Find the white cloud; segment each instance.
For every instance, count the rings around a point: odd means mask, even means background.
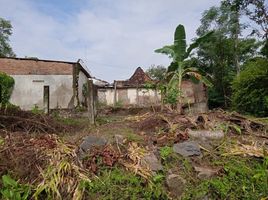
[[[81,57],[85,61],[92,72],[97,77],[111,81],[115,79],[126,79],[131,75],[136,67],[140,66],[146,69],[152,64],[163,64],[167,65],[170,61],[166,56],[153,53],[155,49],[172,42],[174,29],[180,23],[185,25],[188,39],[188,41],[195,36],[195,31],[199,24],[201,13],[206,9],[220,2],[220,0],[204,0],[200,1],[192,0],[137,0],[133,1],[119,0],[115,1],[109,0],[97,0],[85,1],[81,7],[69,13],[64,13],[63,19],[47,10],[45,12],[37,6],[39,1],[29,0],[0,0],[0,10],[1,16],[12,21],[14,35],[11,38],[11,44],[16,54],[21,57],[26,56],[36,56],[40,58],[66,60],[74,61]],[[60,5],[58,7],[52,10],[60,9]]]

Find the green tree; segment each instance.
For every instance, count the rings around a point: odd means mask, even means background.
[[[156,65],[152,65],[147,71],[146,69],[146,74],[150,76],[150,78],[152,78],[154,80],[159,81],[164,79],[167,69],[164,66],[160,65],[154,66]]]
[[[232,104],[237,111],[248,114],[253,114],[257,116],[264,116],[262,117],[268,116],[268,60],[263,58],[255,58],[248,61],[245,65],[245,69],[241,73],[233,82],[232,89],[233,87]]]
[[[14,57],[16,56],[13,51],[10,45],[9,44],[9,38],[12,34],[12,26],[10,22],[11,21],[6,20],[2,18],[0,18],[0,57]]]
[[[223,3],[218,7],[211,7],[203,13],[200,26],[197,30],[197,35],[202,35],[214,29],[214,32],[209,39],[202,43],[199,47],[197,53],[199,61],[199,66],[212,76],[213,87],[209,89],[209,108],[220,107],[228,107],[231,102],[231,83],[236,74],[239,74],[241,66],[247,59],[256,56],[259,47],[261,43],[252,38],[235,38],[237,25],[235,21],[238,19],[233,19],[232,12],[232,4]],[[239,28],[240,32],[244,28],[243,24],[239,23]],[[239,66],[236,65],[238,61]]]
[[[210,32],[197,39],[187,48],[186,41],[186,37],[185,30],[184,26],[180,24],[176,28],[174,36],[174,44],[165,46],[159,49],[155,50],[156,53],[160,53],[165,54],[172,58],[172,64],[168,67],[168,71],[169,81],[167,85],[166,94],[171,101],[167,103],[177,104],[177,112],[181,113],[182,104],[182,100],[181,96],[182,92],[182,80],[186,75],[202,81],[206,84],[211,84],[205,77],[200,74],[198,69],[194,67],[189,67],[185,64],[185,60],[189,57],[192,51],[199,46],[199,44],[212,34],[212,32]],[[178,104],[176,103],[178,99]]]

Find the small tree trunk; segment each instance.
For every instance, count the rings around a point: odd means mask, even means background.
[[[182,114],[182,76],[183,74],[182,69],[183,71],[181,63],[179,63],[179,77],[178,77],[179,79],[178,84],[179,96],[177,105],[177,109],[176,109],[178,113],[178,114]]]

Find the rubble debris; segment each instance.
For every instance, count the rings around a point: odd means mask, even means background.
[[[173,150],[174,152],[179,154],[183,156],[184,157],[194,156],[198,156],[201,155],[201,151],[198,143],[197,143],[193,141],[184,141],[186,142],[178,143],[177,143],[173,145]]]

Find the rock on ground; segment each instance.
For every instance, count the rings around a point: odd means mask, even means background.
[[[141,165],[149,167],[150,170],[154,172],[161,170],[163,170],[163,167],[159,160],[157,159],[156,155],[152,152],[150,152],[150,153],[144,156],[141,161]]]
[[[190,137],[192,137],[197,138],[202,140],[213,139],[222,139],[224,136],[224,132],[221,130],[214,131],[206,130],[194,130],[188,129],[188,131],[187,131]]]
[[[181,175],[175,174],[169,174],[166,178],[166,182],[168,189],[172,196],[176,197],[176,198],[180,197],[183,193],[185,188],[186,182],[187,181],[180,176]]]
[[[79,154],[78,152],[79,158],[84,158],[85,156],[85,152],[89,151],[91,149],[89,148],[96,147],[105,146],[108,142],[107,140],[101,137],[90,135],[91,136],[86,136],[83,140],[83,141],[79,147]]]
[[[178,143],[174,144],[173,149],[174,152],[179,154],[185,157],[192,156],[197,156],[201,155],[201,151],[198,143],[197,143],[193,141],[184,141],[186,142]]]
[[[194,168],[197,173],[198,171],[198,178],[203,179],[208,179],[212,177],[218,173],[219,169],[213,169],[209,167],[199,167],[195,166]]]

